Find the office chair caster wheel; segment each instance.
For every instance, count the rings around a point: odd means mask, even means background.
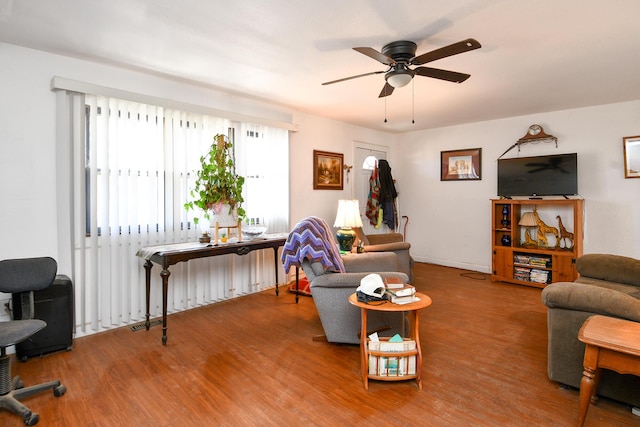
[[[39,420],[39,416],[38,414],[33,412],[28,412],[23,418],[24,424],[28,426],[33,426],[37,424]]]
[[[66,388],[65,386],[61,384],[53,389],[53,393],[55,397],[59,397],[65,394],[66,390]]]
[[[24,382],[22,380],[18,379],[15,384],[15,390],[24,388]]]

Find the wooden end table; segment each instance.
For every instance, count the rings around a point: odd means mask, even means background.
[[[599,315],[595,315],[588,318],[580,329],[578,337],[580,341],[586,344],[584,359],[584,370],[580,385],[579,408],[580,406],[578,425],[582,426],[584,424],[590,403],[596,404],[597,398],[597,386],[600,376],[601,368],[612,370],[622,374],[630,374],[640,376],[640,323]]]
[[[365,390],[368,390],[368,380],[371,379],[387,381],[393,381],[413,379],[415,378],[418,388],[422,389],[421,377],[422,365],[422,355],[419,337],[419,322],[418,311],[431,305],[432,301],[431,298],[424,294],[416,292],[416,297],[420,300],[406,304],[394,304],[389,301],[385,301],[381,303],[368,303],[359,302],[355,293],[349,296],[349,303],[361,309],[361,325],[360,342],[361,364],[361,373]],[[415,350],[410,350],[402,352],[394,352],[374,351],[369,349],[367,330],[367,310],[377,311],[396,312],[409,312],[410,316],[409,326],[410,328],[409,338],[415,341],[416,346]],[[377,357],[390,357],[394,358],[403,357],[411,357],[415,356],[416,369],[415,374],[408,374],[400,376],[381,376],[369,373],[369,362],[370,356]]]

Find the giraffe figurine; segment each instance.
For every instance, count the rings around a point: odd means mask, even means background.
[[[572,250],[574,246],[574,234],[570,232],[565,228],[563,224],[560,216],[558,214],[557,218],[559,222],[559,229],[560,237],[557,241],[556,247],[559,248],[560,246],[560,242],[563,241],[565,250],[566,249]],[[567,239],[569,240],[570,246],[567,245]]]
[[[538,243],[537,241],[532,239],[529,229],[526,229],[525,232],[525,242],[523,242],[523,246],[528,247],[534,247],[538,245]]]
[[[537,224],[537,236],[538,246],[548,247],[548,241],[545,234],[553,234],[556,239],[556,248],[559,244],[559,232],[557,228],[549,226],[540,219],[537,212],[537,209],[534,209],[533,214]]]

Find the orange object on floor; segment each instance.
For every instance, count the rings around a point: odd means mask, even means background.
[[[307,278],[306,277],[304,278],[300,278],[299,281],[298,285],[298,289],[296,292],[296,283],[295,281],[290,284],[289,288],[289,292],[293,293],[297,293],[298,295],[311,296],[310,284]]]

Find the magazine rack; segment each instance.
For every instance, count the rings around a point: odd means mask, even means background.
[[[417,301],[404,304],[395,304],[388,301],[382,304],[371,305],[363,302],[359,302],[355,293],[349,297],[349,303],[361,309],[361,329],[360,338],[361,360],[361,372],[365,390],[368,390],[368,379],[387,381],[393,381],[415,379],[418,388],[422,389],[421,377],[422,363],[422,355],[419,337],[419,322],[418,311],[431,305],[432,299],[424,294],[416,292],[415,296]],[[409,324],[410,329],[408,339],[405,343],[415,342],[415,348],[404,351],[384,351],[372,349],[367,334],[367,310],[395,312],[409,312]],[[386,365],[383,371],[379,367],[370,366],[370,362],[379,364],[381,359]],[[415,358],[415,372],[410,374],[410,368]],[[381,343],[388,341],[388,338],[380,338]],[[389,360],[393,364],[389,370]],[[405,370],[401,369],[404,363]]]

